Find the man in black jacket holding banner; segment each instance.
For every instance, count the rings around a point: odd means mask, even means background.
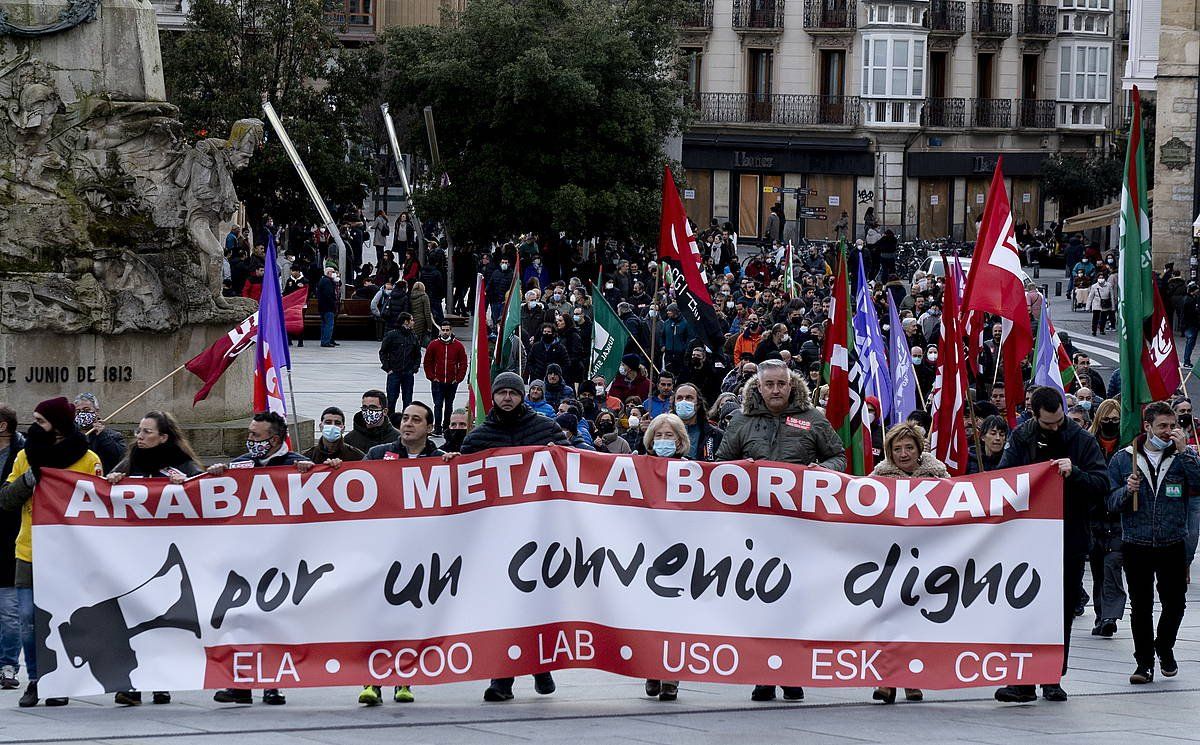
[[[525,385],[520,376],[512,372],[498,374],[492,384],[493,407],[483,422],[469,433],[464,440],[461,449],[463,455],[497,447],[571,445],[554,419],[535,414],[524,401]],[[495,702],[511,701],[514,696],[512,691],[514,678],[491,679],[484,695],[484,701]],[[534,674],[535,692],[544,695],[552,694],[556,688],[551,671]]]

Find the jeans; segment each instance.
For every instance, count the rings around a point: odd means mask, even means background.
[[[452,411],[458,383],[447,383],[431,382],[435,427],[442,428],[448,427],[450,415]],[[411,393],[411,383],[409,389]]]
[[[413,402],[414,373],[389,372],[387,376],[386,387],[388,410],[389,415],[396,413],[396,405],[398,401],[402,402],[402,408],[406,407]]]
[[[321,345],[328,345],[332,343],[333,338],[335,314],[331,312],[321,313]]]
[[[1198,543],[1200,543],[1200,499],[1192,499],[1189,503],[1187,530],[1185,541],[1186,564],[1189,568],[1195,559]]]
[[[1197,334],[1200,329],[1194,328],[1184,329],[1184,335],[1186,342],[1183,357],[1183,361],[1184,365],[1191,366],[1191,359],[1193,350],[1196,344]]]
[[[0,666],[18,666],[21,649],[21,627],[18,596],[18,590],[14,587],[1,587],[0,592]]]
[[[20,628],[20,644],[24,652],[28,679],[31,683],[37,680],[36,657],[36,641],[34,621],[33,587],[16,587]]]
[[[1134,656],[1139,667],[1153,667],[1156,651],[1160,656],[1172,654],[1184,612],[1187,585],[1184,542],[1180,541],[1169,545],[1156,547],[1126,543],[1122,546],[1128,590],[1131,603],[1131,629],[1134,641]],[[1161,608],[1157,632],[1154,627],[1153,605],[1156,580]]]
[[[1097,540],[1089,555],[1093,583],[1092,590],[1093,606],[1097,620],[1106,619],[1120,619],[1124,617],[1127,597],[1123,584],[1122,566],[1123,558],[1119,548],[1108,549],[1101,541]]]

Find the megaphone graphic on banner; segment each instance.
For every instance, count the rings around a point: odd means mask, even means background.
[[[172,543],[162,566],[153,576],[137,587],[123,594],[74,611],[69,620],[58,626],[63,648],[71,665],[77,669],[89,664],[93,676],[109,692],[124,691],[133,689],[130,675],[139,665],[130,641],[139,634],[158,629],[178,629],[190,632],[200,639],[201,631],[193,589],[178,547]]]

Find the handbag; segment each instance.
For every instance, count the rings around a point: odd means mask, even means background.
[[[1111,298],[1101,298],[1100,301],[1101,310],[1105,311],[1109,311],[1113,309],[1113,304]]]

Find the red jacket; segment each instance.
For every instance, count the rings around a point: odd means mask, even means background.
[[[618,375],[614,381],[610,384],[608,392],[609,396],[618,398],[622,403],[631,396],[638,396],[645,403],[650,394],[650,379],[639,374],[632,382],[622,375]]]
[[[440,337],[436,337],[428,343],[424,358],[424,371],[426,376],[431,382],[446,383],[459,383],[466,377],[468,362],[465,347],[460,341],[453,337],[447,342],[443,342]]]

